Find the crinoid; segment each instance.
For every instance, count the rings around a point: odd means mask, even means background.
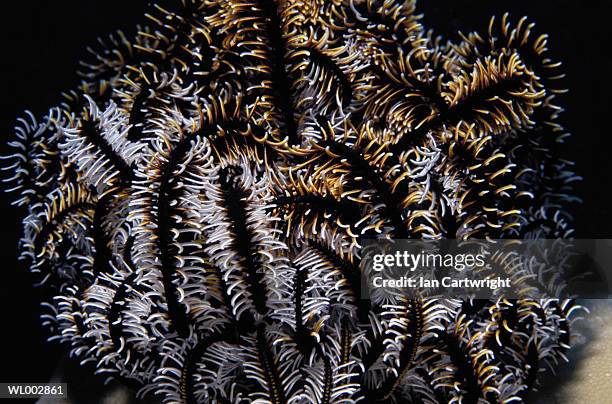
[[[558,122],[559,64],[547,57],[547,36],[533,34],[533,25],[526,20],[493,19],[487,34],[470,33],[459,43],[444,42],[422,28],[413,1],[174,0],[154,2],[147,13],[150,24],[131,39],[119,32],[100,42],[81,66],[82,85],[39,121],[30,116],[20,121],[7,167],[17,204],[27,208],[21,256],[54,294],[43,322],[82,362],[94,364],[96,371],[172,402],[407,402],[499,402],[524,400],[537,385],[539,372],[563,358],[569,346],[573,301],[530,298],[481,301],[392,297],[360,301],[361,241],[367,238],[455,239],[569,238],[572,232],[566,208],[571,202],[572,164],[558,156],[565,133]]]

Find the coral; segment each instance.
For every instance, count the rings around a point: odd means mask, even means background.
[[[572,233],[567,207],[573,201],[571,163],[558,157],[566,133],[558,122],[559,64],[547,57],[547,37],[534,35],[527,19],[491,21],[489,33],[464,35],[459,43],[445,42],[423,29],[413,1],[174,0],[154,2],[147,13],[151,27],[140,28],[133,39],[119,32],[100,42],[81,67],[82,84],[38,122],[31,114],[18,125],[7,169],[17,205],[27,207],[21,256],[53,295],[43,320],[54,337],[70,347],[71,354],[104,374],[171,402],[352,402],[356,401],[443,402],[521,401],[537,386],[538,372],[564,358],[570,342],[571,313],[578,307],[570,300],[523,298],[464,301],[446,298],[409,298],[399,295],[360,300],[362,241],[374,238],[442,239],[569,238]]]

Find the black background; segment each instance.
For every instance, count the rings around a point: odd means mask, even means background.
[[[612,238],[612,215],[607,195],[611,185],[610,124],[612,117],[609,98],[612,93],[610,47],[612,43],[610,15],[606,1],[502,0],[475,1],[445,0],[420,0],[417,11],[424,14],[423,25],[448,38],[458,40],[457,30],[485,32],[490,16],[509,11],[516,17],[526,15],[537,22],[537,32],[549,32],[551,54],[563,61],[570,93],[561,99],[567,110],[563,118],[566,128],[573,134],[565,155],[576,162],[576,170],[584,179],[575,190],[584,202],[574,210],[576,236],[582,238]],[[74,87],[78,81],[76,74],[77,61],[85,55],[85,47],[95,42],[96,38],[117,29],[134,32],[136,23],[143,23],[144,0],[94,0],[22,1],[3,4],[0,28],[0,113],[1,153],[6,150],[4,143],[12,136],[12,127],[24,109],[30,109],[38,118],[61,100],[60,93]],[[31,286],[32,279],[16,260],[16,248],[22,211],[9,206],[6,196],[2,194],[0,205],[0,336],[0,381],[44,382],[48,380],[61,355],[61,349],[52,344],[43,344],[45,337],[39,327],[38,312],[39,291]]]

